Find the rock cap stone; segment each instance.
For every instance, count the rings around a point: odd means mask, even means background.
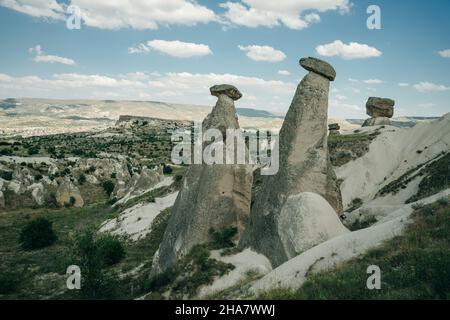
[[[334,68],[328,63],[322,60],[312,57],[307,57],[306,58],[302,58],[299,62],[302,67],[309,71],[314,72],[323,76],[331,81],[334,81],[336,77],[336,72]]]
[[[227,84],[222,84],[220,85],[215,85],[210,88],[211,95],[216,96],[218,97],[219,95],[224,94],[236,101],[242,97],[242,94],[235,86]]]
[[[385,117],[390,118],[392,117],[394,113],[394,109],[395,101],[391,99],[386,98],[374,97],[370,97],[367,102],[366,105],[366,110],[368,115],[375,118],[376,117]]]
[[[340,130],[340,125],[337,123],[332,123],[334,124],[329,124],[328,127],[329,130]]]

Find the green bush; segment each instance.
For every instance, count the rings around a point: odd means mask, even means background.
[[[166,174],[171,174],[173,172],[173,168],[169,165],[164,165],[163,169],[163,173]]]
[[[3,179],[8,181],[12,180],[13,174],[13,172],[9,171],[5,171],[1,173],[1,178],[3,178]]]
[[[107,236],[98,240],[99,253],[101,257],[102,261],[106,266],[110,266],[115,264],[122,260],[125,255],[125,251],[120,241],[112,236]]]
[[[58,239],[54,232],[52,228],[52,222],[51,222],[44,218],[37,218],[26,225],[22,230],[20,234],[19,241],[21,244],[23,249],[27,250],[31,250],[43,248],[51,245]]]
[[[86,176],[83,174],[81,174],[78,178],[78,182],[81,186],[82,185],[86,182]]]
[[[102,186],[105,191],[106,192],[108,196],[112,193],[115,187],[114,183],[110,180],[107,180],[103,182]]]
[[[72,252],[74,262],[80,267],[82,273],[81,284],[81,297],[87,299],[110,299],[116,296],[117,279],[105,270],[106,265],[104,259],[101,248],[101,241],[95,239],[94,232],[90,230],[88,230],[83,233],[77,235]]]
[[[212,238],[212,245],[213,249],[229,248],[234,246],[233,237],[237,234],[238,230],[236,227],[225,227],[224,229],[218,230],[210,229],[210,234]]]
[[[18,273],[14,272],[0,272],[0,294],[9,294],[13,293],[17,291],[17,288],[20,282],[20,276]]]

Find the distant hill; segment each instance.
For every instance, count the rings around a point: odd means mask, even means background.
[[[236,108],[237,114],[241,116],[251,117],[266,118],[278,118],[282,119],[285,117],[283,116],[276,115],[270,112],[262,110],[247,108]]]

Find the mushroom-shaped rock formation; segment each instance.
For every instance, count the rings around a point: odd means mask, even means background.
[[[204,164],[191,164],[185,176],[182,188],[173,206],[171,215],[160,246],[153,259],[151,275],[157,275],[173,267],[177,260],[186,255],[195,245],[210,242],[210,229],[220,230],[230,226],[238,229],[237,239],[238,241],[246,225],[250,210],[251,192],[253,178],[251,165],[243,164]],[[223,145],[225,145],[227,137],[224,133],[228,129],[239,129],[239,125],[234,104],[234,100],[241,96],[240,92],[234,87],[229,85],[213,86],[210,91],[219,98],[212,111],[203,122],[203,130],[212,129],[220,130],[223,135]]]
[[[366,120],[363,125],[363,127],[371,126],[384,125],[391,125],[389,118],[393,118],[395,101],[391,99],[386,98],[374,97],[370,97],[366,104],[366,109],[367,115],[371,116],[371,118]]]
[[[290,237],[289,231],[279,226],[285,221],[282,217],[282,210],[290,196],[306,192],[318,194],[326,200],[338,214],[342,212],[342,201],[340,191],[337,185],[336,178],[329,158],[327,140],[328,97],[330,80],[335,78],[335,71],[328,63],[312,58],[301,59],[301,65],[310,71],[299,84],[291,105],[286,116],[279,135],[279,170],[277,174],[263,177],[262,186],[255,199],[251,212],[249,222],[240,243],[240,247],[250,247],[268,257],[274,266],[278,266],[294,255],[301,253],[286,249],[283,239]],[[321,233],[320,228],[316,228],[314,232]],[[326,240],[327,236],[322,239]]]
[[[219,97],[219,96],[223,94],[229,97],[235,101],[240,99],[242,96],[241,92],[234,86],[226,84],[221,84],[223,85],[216,85],[210,88],[211,95]]]
[[[328,126],[329,134],[332,135],[340,135],[340,125],[337,123],[332,123],[334,124],[329,124]]]

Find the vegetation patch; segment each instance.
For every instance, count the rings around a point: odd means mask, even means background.
[[[373,140],[380,134],[379,130],[369,134],[357,133],[349,135],[332,135],[328,137],[328,146],[330,154],[330,158],[332,165],[338,167],[358,158],[361,157],[369,151],[369,146],[372,140]]]
[[[26,225],[22,230],[20,234],[19,241],[23,249],[28,250],[40,249],[52,245],[57,239],[57,237],[53,230],[52,226],[52,222],[44,218],[37,218]]]
[[[433,204],[417,208],[412,216],[413,222],[408,226],[403,235],[395,238],[357,258],[345,263],[332,272],[324,272],[311,275],[299,290],[277,289],[264,294],[259,298],[268,299],[391,299],[450,299],[450,239],[450,210],[448,199],[439,201]],[[367,277],[366,268],[371,265],[378,265],[381,270],[381,290],[368,290],[366,286]]]

